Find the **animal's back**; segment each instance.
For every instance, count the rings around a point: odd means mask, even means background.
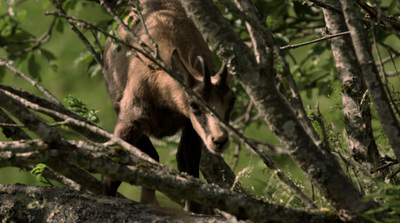
[[[112,101],[115,110],[118,116],[121,109],[130,109],[136,113],[135,115],[141,119],[136,121],[145,123],[147,129],[143,129],[145,133],[154,135],[160,137],[173,134],[182,126],[184,118],[183,114],[179,114],[179,102],[171,103],[177,95],[184,93],[176,83],[172,80],[170,76],[163,71],[151,69],[148,65],[155,65],[142,55],[137,54],[124,47],[119,51],[113,52],[111,41],[107,41],[105,49],[105,75],[108,91]],[[185,13],[179,2],[175,0],[143,0],[141,3],[143,9],[142,14],[148,31],[153,41],[157,44],[159,56],[169,67],[172,50],[177,49],[182,60],[189,66],[201,73],[201,67],[197,62],[196,56],[202,56],[209,68],[213,69],[213,59],[207,45],[202,38],[200,33]],[[134,19],[132,29],[135,34],[151,48],[154,48],[141,23],[137,22],[138,16],[132,12],[131,15]],[[121,28],[119,29],[122,39],[128,38],[128,34]],[[137,47],[140,45],[130,39],[131,44]],[[137,109],[129,107],[139,105],[141,109]],[[214,73],[211,69],[209,73]]]

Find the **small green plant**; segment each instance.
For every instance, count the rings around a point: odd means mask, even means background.
[[[43,172],[47,167],[45,164],[41,163],[38,163],[30,172],[31,174],[35,176],[36,181],[41,182],[43,183],[52,185],[52,183],[46,178],[42,176]]]
[[[85,103],[75,97],[71,95],[68,95],[64,100],[68,103],[69,107],[70,110],[74,111],[78,114],[92,122],[97,123],[100,121],[96,113],[99,111],[93,109],[89,109]]]
[[[400,186],[396,185],[389,184],[379,183],[376,191],[366,195],[365,198],[367,200],[372,200],[376,201],[382,205],[372,210],[369,210],[362,215],[373,222],[386,223],[394,223],[399,222],[400,212]],[[382,221],[376,220],[373,216],[378,214],[385,213],[387,214],[386,218],[382,219]]]

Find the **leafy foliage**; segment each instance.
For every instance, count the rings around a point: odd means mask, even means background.
[[[71,95],[68,95],[65,99],[65,100],[68,104],[70,109],[74,111],[78,114],[92,122],[96,123],[101,122],[96,114],[97,113],[99,112],[93,109],[89,109],[85,103]]]
[[[366,195],[364,199],[369,200],[379,201],[383,205],[375,209],[370,210],[364,213],[364,217],[374,222],[394,223],[398,222],[399,217],[400,213],[400,186],[396,185],[386,184],[379,184],[376,189],[376,190],[371,193]],[[382,220],[378,220],[371,216],[375,215],[381,213],[387,213],[388,217]]]
[[[34,175],[37,181],[42,182],[43,180],[43,175],[42,177],[43,172],[47,167],[48,166],[42,163],[40,163],[36,165],[30,172],[33,176]]]

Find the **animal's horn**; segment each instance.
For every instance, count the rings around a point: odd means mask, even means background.
[[[224,62],[221,67],[217,74],[215,76],[216,80],[217,78],[216,85],[219,86],[228,85],[229,80],[228,79],[228,70],[225,62]]]
[[[201,65],[203,74],[203,82],[204,86],[203,87],[203,91],[204,95],[208,95],[210,91],[211,87],[211,76],[208,68],[204,61],[204,60],[201,56],[197,56],[198,59]]]

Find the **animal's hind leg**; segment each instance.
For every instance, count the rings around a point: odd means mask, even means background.
[[[131,125],[127,124],[130,122],[124,122],[119,119],[116,126],[115,125],[114,134],[117,136],[133,145],[133,142],[135,142],[137,137],[137,133],[136,135],[134,129]],[[103,195],[112,196],[116,196],[117,191],[119,186],[120,186],[121,182],[113,179],[107,176],[104,177],[104,182]]]
[[[139,149],[147,154],[152,158],[158,162],[159,162],[159,156],[156,150],[147,136],[143,136],[137,141],[136,145]],[[158,202],[155,195],[155,190],[146,188],[142,188],[141,196],[140,201],[141,203],[150,204],[154,204],[158,205]]]
[[[193,128],[190,122],[188,122],[182,131],[181,141],[179,145],[176,160],[177,158],[178,168],[180,172],[185,172],[199,179],[199,169],[201,154],[201,148],[203,144],[201,139]],[[202,206],[197,203],[187,200],[185,203],[185,210],[197,213],[202,213]]]

